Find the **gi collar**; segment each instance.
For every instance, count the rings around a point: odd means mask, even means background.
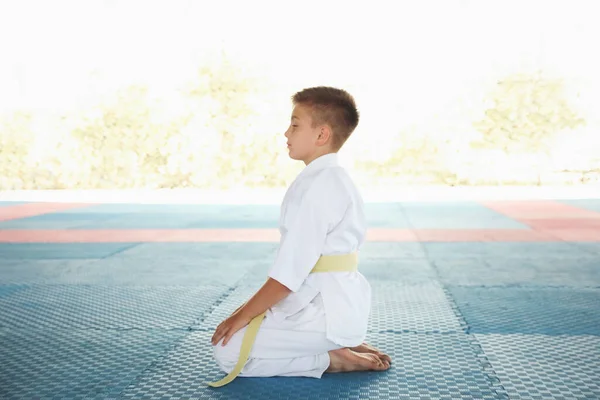
[[[311,162],[302,170],[301,175],[303,175],[323,169],[331,167],[339,166],[339,159],[337,153],[328,153],[317,158]]]

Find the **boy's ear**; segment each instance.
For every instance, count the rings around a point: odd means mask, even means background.
[[[326,144],[327,142],[331,141],[332,137],[332,133],[330,128],[328,125],[324,125],[320,127],[320,131],[317,140],[317,144],[322,145]]]

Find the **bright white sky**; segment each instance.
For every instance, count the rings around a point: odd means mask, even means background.
[[[568,77],[586,79],[588,90],[600,93],[597,74],[600,69],[596,48],[600,31],[595,0],[533,1],[524,0],[352,1],[224,1],[176,0],[52,1],[0,0],[0,112],[25,106],[40,109],[70,107],[129,83],[144,81],[159,89],[168,89],[189,78],[208,51],[222,49],[262,68],[276,80],[289,85],[331,84],[349,86],[366,98],[394,98],[389,107],[403,109],[416,118],[422,113],[449,103],[470,84],[509,72],[534,69],[540,66]],[[387,112],[380,103],[369,105]]]

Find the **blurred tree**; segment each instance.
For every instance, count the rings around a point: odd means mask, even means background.
[[[396,135],[390,146],[391,150],[389,156],[383,159],[358,161],[356,165],[359,169],[368,171],[369,175],[375,180],[381,178],[403,184],[445,184],[452,185],[460,183],[457,176],[447,165],[447,152],[444,147],[444,143],[426,134],[416,127],[411,129],[403,130]]]
[[[273,90],[264,79],[254,76],[237,64],[223,56],[217,61],[199,69],[196,79],[191,82],[189,88],[185,91],[189,99],[197,105],[197,110],[208,114],[207,128],[219,134],[219,147],[211,150],[213,154],[206,154],[214,160],[213,186],[223,188],[240,185],[247,186],[280,186],[290,173],[281,174],[277,164],[281,151],[285,150],[283,139],[277,140],[281,134],[269,119],[273,117],[271,111],[267,114],[260,112],[274,109],[269,104]],[[286,126],[281,126],[282,133]]]
[[[29,167],[28,160],[29,149],[31,148],[35,140],[31,127],[34,119],[30,112],[18,111],[8,115],[0,115],[0,189],[24,189],[28,188]]]
[[[503,150],[507,153],[544,153],[548,151],[547,145],[554,134],[566,128],[572,129],[584,124],[585,120],[578,116],[576,112],[569,107],[565,94],[565,86],[563,80],[546,78],[536,75],[522,75],[516,74],[498,82],[494,92],[490,95],[493,106],[486,111],[484,118],[474,123],[474,127],[482,134],[481,139],[472,142],[471,147],[476,148],[490,148]]]
[[[161,173],[168,159],[163,150],[169,137],[177,132],[185,121],[181,120],[159,122],[153,121],[152,114],[156,111],[149,100],[147,87],[139,86],[130,86],[118,92],[116,96],[109,101],[99,106],[96,112],[82,118],[81,125],[72,131],[72,136],[80,141],[80,152],[73,157],[77,157],[82,169],[82,176],[88,176],[91,181],[81,183],[82,187],[102,188],[161,187]]]

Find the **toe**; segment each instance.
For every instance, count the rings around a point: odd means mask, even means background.
[[[380,357],[385,361],[386,361],[391,364],[391,360],[392,361],[390,356],[386,354],[382,353],[381,353]]]
[[[370,357],[372,361],[373,367],[376,370],[384,370],[388,368],[387,366],[386,368],[386,362],[380,358],[375,355],[371,355],[375,357]]]

